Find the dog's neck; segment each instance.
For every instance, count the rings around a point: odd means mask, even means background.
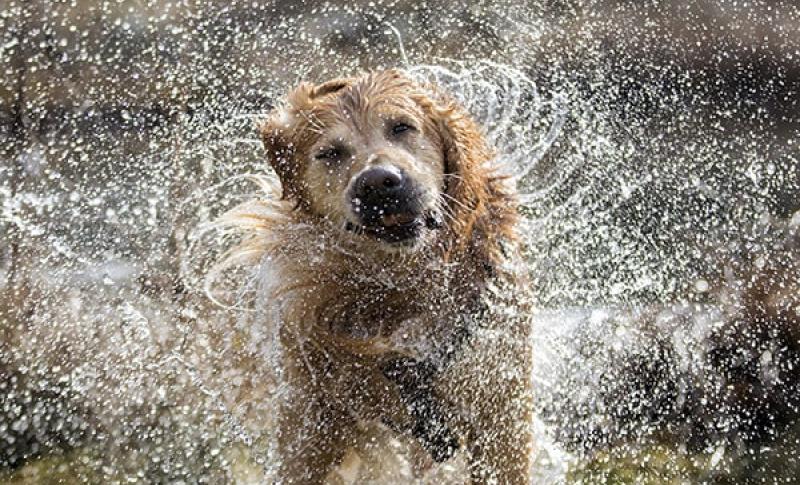
[[[259,202],[231,215],[231,221],[250,230],[249,236],[232,254],[260,258],[272,276],[264,284],[264,298],[271,308],[285,308],[296,314],[293,319],[302,326],[296,333],[312,336],[325,330],[359,339],[389,336],[406,321],[422,316],[431,324],[447,326],[447,316],[468,311],[492,279],[502,275],[503,244],[511,242],[515,210],[503,197],[498,196],[482,206],[479,217],[474,218],[468,234],[461,232],[456,242],[453,229],[445,228],[431,233],[412,251],[384,250],[379,242],[352,235],[340,228],[306,215],[288,200],[270,199]],[[275,315],[283,321],[287,317]]]
[[[436,240],[411,252],[380,251],[375,248],[375,243],[366,243],[343,236],[325,225],[308,223],[301,226],[274,228],[284,233],[279,238],[284,242],[275,249],[282,255],[282,278],[297,291],[303,292],[296,300],[304,303],[305,320],[311,319],[319,324],[313,331],[326,331],[353,339],[388,338],[405,322],[423,316],[430,321],[432,314],[446,327],[447,316],[468,306],[479,294],[494,271],[484,253],[486,248],[479,247],[480,237],[457,252],[445,253],[444,244]]]

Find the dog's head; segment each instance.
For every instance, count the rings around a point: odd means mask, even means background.
[[[456,236],[470,230],[486,185],[482,163],[490,156],[477,127],[459,108],[393,69],[356,78],[338,79],[318,85],[303,83],[288,95],[285,105],[275,110],[260,128],[270,161],[282,184],[284,197],[294,201],[298,209],[330,222],[357,237],[379,242],[384,247],[416,248],[436,239],[440,231]]]

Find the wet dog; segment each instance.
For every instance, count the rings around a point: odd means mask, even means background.
[[[320,483],[338,465],[367,422],[379,422],[421,446],[435,462],[463,454],[472,483],[528,483],[531,454],[530,324],[525,306],[526,292],[515,235],[517,208],[512,186],[499,172],[479,128],[464,110],[434,86],[418,84],[396,69],[312,85],[304,82],[259,126],[268,159],[280,182],[281,195],[236,209],[228,218],[246,228],[246,237],[231,256],[257,261],[271,276],[261,292],[278,332],[282,355],[282,377],[288,389],[278,410],[279,480],[283,483]]]

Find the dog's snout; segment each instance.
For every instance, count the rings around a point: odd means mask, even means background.
[[[350,202],[354,214],[358,219],[361,225],[370,228],[380,227],[385,234],[389,227],[398,233],[390,237],[387,232],[386,237],[390,238],[395,236],[399,239],[416,233],[421,225],[419,218],[422,211],[421,201],[418,194],[414,180],[398,167],[388,164],[382,164],[367,168],[353,179],[349,193]]]
[[[378,166],[370,168],[359,175],[355,183],[355,196],[363,199],[371,196],[384,197],[391,196],[402,190],[405,180],[401,171],[393,166],[388,165],[386,166]]]

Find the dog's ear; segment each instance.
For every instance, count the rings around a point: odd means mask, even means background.
[[[297,148],[293,141],[295,128],[295,123],[289,107],[278,108],[267,120],[265,120],[259,127],[260,134],[266,151],[268,162],[276,173],[281,183],[283,198],[300,201],[302,192],[300,184],[302,169],[296,156]]]
[[[482,211],[482,206],[487,200],[487,181],[489,174],[486,165],[492,154],[478,125],[463,109],[454,102],[445,99],[434,102],[432,109],[433,117],[441,139],[444,159],[445,181],[444,191],[449,197],[452,212],[456,215],[454,219],[464,226],[458,229],[464,234],[469,234],[476,216]]]
[[[351,85],[353,81],[350,77],[332,80],[318,85],[303,83],[289,93],[283,106],[276,108],[270,116],[258,127],[266,150],[269,163],[280,179],[283,190],[283,198],[295,200],[299,204],[303,204],[302,176],[306,163],[298,157],[298,152],[310,137],[309,122],[314,116],[313,111],[316,102]]]
[[[446,258],[452,257],[453,253],[462,250],[472,241],[477,243],[475,255],[482,264],[482,269],[489,276],[504,255],[503,242],[513,240],[516,217],[516,203],[513,196],[505,188],[505,177],[497,173],[491,161],[494,154],[479,126],[461,106],[443,96],[434,96],[432,115],[440,136],[444,159],[446,204],[452,216],[451,221],[446,227],[449,234],[443,246]]]
[[[445,173],[452,176],[454,182],[460,181],[463,183],[451,183],[447,188],[459,192],[471,189],[469,182],[480,173],[483,166],[490,156],[490,152],[484,141],[484,137],[476,123],[460,108],[451,106],[440,111],[439,122],[439,132],[442,139],[445,163]]]
[[[314,87],[311,93],[313,98],[318,98],[326,95],[335,93],[351,85],[355,81],[351,78],[339,78],[321,84]]]

